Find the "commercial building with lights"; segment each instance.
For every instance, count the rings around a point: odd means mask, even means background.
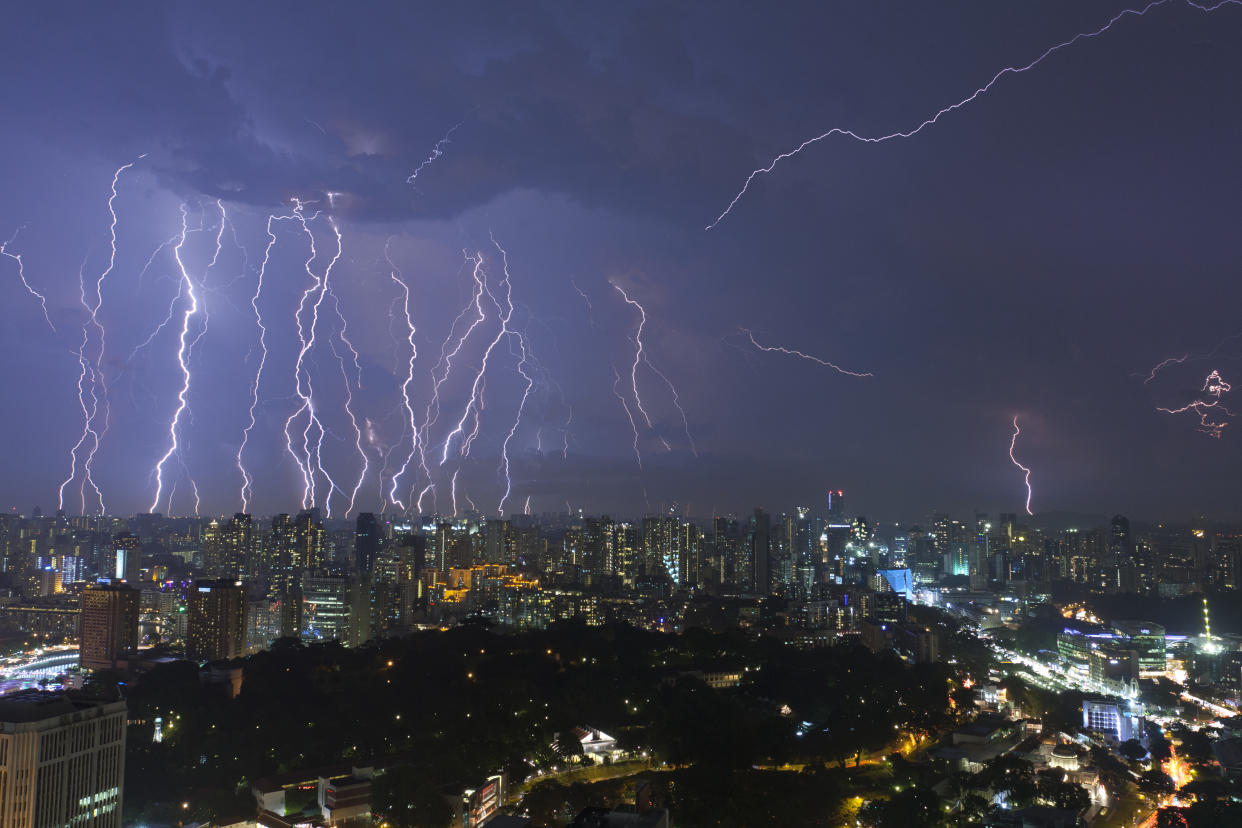
[[[109,702],[28,690],[0,698],[0,825],[10,828],[44,828],[48,826],[73,826],[77,828],[119,828],[122,824],[122,793],[125,751],[126,705],[124,701]]]

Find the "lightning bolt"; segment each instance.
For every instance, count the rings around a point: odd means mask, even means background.
[[[413,381],[414,366],[417,355],[415,340],[415,327],[410,308],[410,293],[408,285],[393,272],[389,276],[402,289],[404,296],[404,313],[408,331],[408,343],[410,347],[407,376],[401,387],[404,406],[408,416],[407,423],[412,435],[411,451],[401,469],[392,477],[389,499],[404,511],[406,507],[397,495],[400,478],[404,475],[419,446],[419,438],[409,388]],[[421,511],[421,495],[419,508]]]
[[[619,389],[621,381],[621,376],[614,365],[612,367],[614,378],[613,393],[621,404],[632,427],[634,438],[633,447],[639,469],[642,470],[643,466],[642,455],[639,446],[639,433],[637,425],[631,410],[625,397]]]
[[[1031,470],[1020,463],[1016,458],[1014,454],[1017,439],[1020,433],[1020,429],[1018,425],[1018,417],[1014,414],[1013,421],[1013,426],[1014,430],[1011,440],[1011,444],[1009,450],[1009,456],[1013,464],[1024,472],[1024,480],[1027,492],[1025,508],[1028,515],[1033,515],[1030,504],[1032,496],[1032,491],[1030,481]]]
[[[486,291],[486,275],[483,255],[478,251],[472,257],[463,251],[466,260],[473,263],[472,276],[475,284],[470,299],[451,324],[448,335],[441,347],[440,357],[432,370],[433,387],[425,413],[422,431],[425,437],[438,420],[440,412],[440,389],[452,370],[453,361],[476,328],[485,321],[486,315],[482,303],[482,297]],[[459,322],[470,312],[474,308],[474,319],[457,338],[452,350],[448,351],[448,344],[452,342]],[[430,472],[427,466],[424,449],[420,456],[424,472],[430,477]],[[444,458],[447,458],[447,442],[444,448]],[[420,496],[418,509],[422,509]]]
[[[767,352],[775,352],[802,358],[833,369],[842,374],[857,377],[873,377],[871,372],[856,372],[845,369],[833,363],[800,351],[780,346],[766,346],[758,342],[752,332],[745,328],[739,328],[740,332],[746,334],[750,341],[757,349]]]
[[[1186,354],[1180,357],[1171,357],[1167,358],[1153,367],[1143,384],[1146,385],[1154,380],[1158,372],[1170,365],[1184,363],[1190,356],[1190,354]]]
[[[457,496],[457,482],[460,469],[459,468],[454,471],[451,480],[451,497],[453,513],[453,516],[456,517],[458,513]]]
[[[652,421],[644,405],[639,392],[637,373],[640,363],[645,365],[669,387],[673,404],[680,414],[689,446],[694,456],[699,456],[689,427],[688,419],[676,388],[666,375],[656,367],[645,347],[642,336],[647,320],[645,309],[639,302],[629,296],[627,292],[619,285],[612,283],[613,287],[620,293],[626,303],[634,307],[640,313],[640,320],[632,341],[635,345],[635,356],[631,366],[631,386],[636,405],[648,427],[653,428]],[[663,436],[658,436],[666,451],[671,451],[671,446]]]
[[[42,312],[51,331],[55,333],[56,329],[49,316],[46,298],[40,293],[34,289],[27,279],[24,272],[24,264],[20,253],[16,254],[9,252],[8,248],[16,239],[24,227],[19,227],[8,240],[0,244],[0,254],[16,261],[18,277],[26,291],[41,302]]]
[[[419,174],[427,167],[443,155],[443,147],[448,144],[452,135],[464,122],[463,120],[451,128],[434,146],[431,153],[426,160],[421,163],[406,180],[407,184],[414,185]]]
[[[1154,0],[1139,9],[1126,9],[1118,13],[1097,29],[1081,32],[1066,40],[1050,47],[1029,63],[1002,68],[986,83],[968,96],[939,110],[912,128],[877,136],[864,136],[852,130],[836,127],[804,141],[793,149],[775,156],[767,166],[753,170],[746,179],[742,187],[722,213],[704,229],[710,231],[726,218],[745,194],[756,177],[771,173],[780,162],[797,155],[807,148],[838,134],[862,143],[874,144],[912,137],[938,122],[940,118],[970,104],[987,93],[1005,76],[1024,73],[1038,66],[1054,54],[1083,40],[1097,37],[1108,31],[1119,21],[1129,16],[1142,17],[1154,8],[1176,2],[1182,2],[1189,7],[1209,13],[1227,5],[1242,5],[1242,0],[1225,0],[1212,4],[1202,4],[1186,0]]]
[[[571,278],[571,285],[585,303],[588,311],[588,319],[592,328],[596,328],[593,312],[593,305],[588,295],[577,285],[575,280]]]
[[[182,383],[177,398],[178,403],[169,427],[169,448],[157,463],[153,471],[156,482],[155,496],[148,511],[156,512],[162,499],[164,466],[171,457],[179,453],[179,427],[181,418],[188,406],[188,395],[191,383],[191,373],[188,359],[189,339],[191,320],[198,313],[199,305],[194,283],[190,277],[180,255],[188,234],[186,206],[182,204],[180,208],[182,221],[180,238],[173,249],[173,255],[181,276],[183,290],[188,299],[183,315],[177,357],[182,376]],[[169,511],[171,512],[171,492],[169,498]]]
[[[529,352],[525,336],[521,335],[515,335],[520,347],[520,357],[515,368],[525,381],[525,387],[512,425],[502,444],[502,468],[505,480],[505,490],[498,504],[498,513],[504,515],[504,506],[512,491],[512,486],[509,447],[510,442],[518,429],[533,386],[535,382],[533,377],[526,370],[529,360]]]
[[[531,495],[527,495],[524,505],[523,515],[531,515]]]

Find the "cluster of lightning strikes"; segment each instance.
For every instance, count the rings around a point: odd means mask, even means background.
[[[761,344],[750,330],[745,328],[739,328],[739,332],[745,334],[753,346],[760,351],[772,353],[779,353],[796,357],[816,363],[822,366],[830,368],[842,374],[860,378],[873,376],[872,372],[858,372],[845,369],[836,364],[812,355],[793,349],[781,346],[772,346]]]
[[[426,404],[416,403],[419,380],[414,291],[394,264],[388,278],[397,291],[390,314],[404,326],[397,409],[402,435],[391,445],[380,434],[389,418],[364,416],[359,409],[365,366],[333,278],[346,246],[341,229],[333,215],[311,209],[311,203],[292,199],[290,209],[270,214],[259,227],[266,235],[263,256],[252,270],[225,204],[179,206],[179,230],[155,249],[137,274],[139,283],[160,255],[168,252],[174,289],[163,318],[128,355],[123,374],[141,353],[168,341],[167,361],[176,368],[177,381],[150,480],[153,492],[149,510],[173,512],[175,496],[197,514],[202,504],[187,452],[194,400],[204,393],[195,382],[196,347],[201,350],[210,323],[208,300],[213,295],[233,304],[222,291],[247,278],[255,281],[244,290],[250,307],[233,309],[250,318],[255,333],[245,360],[250,365],[236,454],[230,459],[241,482],[237,495],[243,511],[248,511],[256,493],[256,475],[252,470],[256,433],[268,407],[282,406],[278,419],[285,456],[293,462],[303,508],[323,508],[327,517],[355,513],[368,479],[377,478],[382,508],[422,509],[441,479],[446,481],[454,515],[463,503],[475,510],[461,474],[481,433],[489,373],[506,366],[520,383],[510,419],[493,436],[500,452],[496,475],[501,493],[495,509],[503,515],[514,493],[514,452],[537,394],[568,414],[551,425],[563,434],[558,453],[567,459],[572,412],[550,374],[535,355],[522,314],[517,312],[507,252],[493,237],[494,251],[465,252],[472,287],[468,301],[452,322],[428,376]],[[59,488],[61,510],[75,482],[81,510],[107,511],[93,463],[108,429],[106,315],[102,311],[108,283],[118,271],[118,188],[133,161],[115,170],[107,206],[110,219],[107,263],[96,276],[80,273],[80,300],[86,317],[77,349],[79,401],[84,427],[70,450],[70,475]],[[271,376],[272,312],[265,294],[278,244],[284,246],[282,226],[296,239],[299,282],[289,325],[296,338],[287,385],[293,394],[280,396],[265,387]],[[228,230],[243,259],[241,275],[227,282],[211,276],[220,258]],[[461,412],[437,431],[450,383],[457,401],[463,385],[470,387]],[[12,249],[16,235],[0,245],[0,253],[16,262],[19,278],[33,296],[44,301],[27,280],[22,255]],[[327,455],[342,456],[335,443],[349,444],[355,456],[346,473],[330,472]],[[209,236],[215,247],[199,259],[195,239]],[[335,362],[336,382],[318,364],[328,353]],[[536,453],[544,451],[544,423],[533,435]],[[346,432],[338,436],[329,421],[339,422],[342,408]],[[669,382],[646,358],[642,363]],[[429,160],[438,157],[447,134]],[[521,506],[529,513],[530,495]]]
[[[115,207],[120,177],[146,154],[121,166],[113,174],[107,208],[110,216],[109,235],[110,240],[108,264],[96,278],[93,299],[87,295],[85,271],[79,273],[80,302],[87,315],[77,355],[80,370],[77,384],[78,398],[83,417],[83,431],[70,450],[70,473],[58,489],[58,508],[64,510],[66,489],[77,479],[81,512],[86,513],[86,486],[93,491],[101,513],[106,509],[102,492],[94,479],[93,464],[109,424],[110,412],[106,379],[102,367],[106,343],[106,331],[100,318],[105,280],[115,267],[117,252],[117,231],[118,217]],[[93,343],[93,359],[89,354]]]
[[[1032,490],[1030,480],[1031,470],[1017,460],[1014,453],[1017,439],[1021,432],[1018,423],[1018,418],[1015,414],[1012,421],[1014,430],[1011,438],[1011,443],[1009,449],[1009,457],[1012,463],[1020,470],[1024,473],[1024,484],[1027,491],[1025,505],[1025,509],[1028,515],[1034,514],[1031,508]]]
[[[802,142],[793,149],[776,155],[768,165],[753,170],[745,180],[743,185],[720,215],[704,229],[711,230],[726,218],[747,192],[757,177],[771,173],[779,163],[826,139],[839,135],[863,143],[875,144],[913,137],[928,127],[937,124],[942,117],[972,103],[989,92],[1004,76],[1024,73],[1037,67],[1050,57],[1082,40],[1095,38],[1105,33],[1121,20],[1130,16],[1141,17],[1158,7],[1168,5],[1184,5],[1203,12],[1211,12],[1227,5],[1242,5],[1242,0],[1220,0],[1214,3],[1199,3],[1192,0],[1153,0],[1142,7],[1122,10],[1096,29],[1081,32],[1050,47],[1028,63],[1006,67],[995,73],[990,80],[966,97],[944,107],[911,128],[886,134],[867,136],[846,128],[836,127]]]

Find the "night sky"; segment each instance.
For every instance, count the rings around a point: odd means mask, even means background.
[[[0,59],[0,239],[21,230],[0,259],[1,498],[6,507],[54,509],[84,424],[78,380],[102,437],[91,468],[109,513],[149,510],[183,380],[177,357],[184,325],[191,379],[175,451],[163,465],[160,512],[192,514],[194,479],[205,515],[242,508],[238,456],[260,354],[253,299],[271,216],[302,215],[277,221],[259,300],[268,351],[243,464],[252,476],[251,512],[297,511],[305,478],[286,447],[285,422],[299,407],[295,311],[306,290],[303,335],[320,315],[300,376],[325,432],[319,462],[342,492],[315,469],[317,504],[345,514],[366,455],[369,467],[353,509],[380,510],[411,450],[407,392],[431,478],[416,455],[394,493],[408,507],[429,482],[422,511],[451,512],[454,474],[459,506],[494,514],[505,491],[502,454],[529,376],[534,382],[508,449],[512,487],[504,512],[584,510],[629,515],[675,504],[693,514],[822,504],[825,489],[846,488],[850,507],[878,519],[920,520],[932,511],[1021,511],[1026,492],[1008,453],[1015,414],[1022,429],[1014,452],[1031,471],[1035,512],[1125,513],[1141,518],[1239,517],[1241,421],[1205,435],[1196,412],[1160,413],[1212,397],[1204,377],[1242,382],[1242,207],[1242,4],[1207,11],[1170,0],[1012,75],[911,138],[874,144],[828,137],[758,177],[723,222],[705,232],[757,166],[836,126],[869,136],[905,131],[1074,34],[1096,30],[1126,6],[1111,2],[699,4],[361,3],[25,4],[7,9]],[[88,434],[63,499],[69,513],[101,508],[82,466],[94,443]],[[474,256],[483,255],[483,318],[449,366],[439,360],[473,322]],[[798,349],[868,378],[753,346],[742,328],[764,345]],[[640,314],[617,287],[646,309],[636,400],[630,383]],[[110,270],[109,195],[116,169],[133,162],[117,179],[115,263]],[[446,369],[438,421],[422,431],[433,382]],[[502,336],[504,248],[514,308]],[[411,364],[402,282],[408,287],[417,356]],[[318,290],[335,249],[334,225],[343,244],[326,294]],[[96,327],[83,305],[104,274]],[[1231,394],[1221,386],[1213,418],[1227,420]],[[21,285],[15,254],[48,308]],[[483,382],[473,384],[486,348],[496,339]],[[301,462],[305,413],[291,428]],[[444,453],[444,440],[460,420],[466,428]],[[343,406],[348,386],[360,434]],[[343,346],[341,317],[359,365]]]

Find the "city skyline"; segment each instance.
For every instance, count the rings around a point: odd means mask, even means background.
[[[1232,200],[1242,178],[1233,156],[1242,116],[1218,105],[1242,67],[1242,8],[1168,1],[1148,7],[988,9],[959,5],[913,11],[897,5],[771,11],[627,7],[589,15],[563,9],[363,10],[342,21],[316,5],[289,21],[279,10],[161,6],[51,20],[37,9],[18,10],[13,24],[30,34],[0,55],[15,81],[0,98],[5,111],[24,114],[0,141],[9,196],[0,210],[0,364],[14,401],[0,416],[8,440],[0,503],[72,512],[275,513],[313,503],[334,516],[369,511],[558,512],[564,503],[636,516],[675,499],[697,516],[807,501],[805,493],[846,485],[864,513],[1019,511],[1028,493],[1032,512],[1240,520],[1229,397],[1241,358]],[[875,145],[828,137],[753,180],[719,226],[704,231],[756,168],[835,126],[873,137],[910,129],[996,78],[986,91],[909,138]]]

